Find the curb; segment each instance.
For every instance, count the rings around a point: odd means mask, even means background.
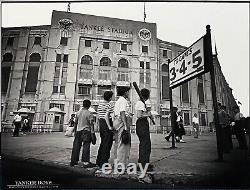
[[[122,174],[124,175],[116,174],[109,174],[97,173],[97,168],[84,168],[83,166],[79,165],[72,167],[68,164],[63,163],[61,162],[49,161],[41,160],[33,158],[26,158],[14,156],[4,155],[2,155],[1,159],[11,160],[16,161],[26,162],[37,165],[50,167],[68,171],[82,176],[86,176],[102,178],[108,178],[118,180],[125,180],[143,183],[156,184],[160,184],[167,185],[172,187],[177,186],[182,186],[196,184],[201,184],[209,179],[213,179],[216,174],[203,175],[191,173],[178,173],[180,174],[173,173],[153,172],[147,173],[145,177],[143,178],[139,178],[138,175],[132,174],[134,175]]]

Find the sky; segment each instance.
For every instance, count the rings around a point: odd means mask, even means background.
[[[220,64],[225,77],[229,85],[233,90],[233,96],[243,104],[239,105],[244,116],[249,116],[249,3],[213,3],[197,2],[193,3],[181,2],[145,2],[146,18],[146,22],[157,23],[157,37],[163,40],[179,44],[188,47],[206,33],[206,26],[208,23],[211,27],[211,34],[213,50],[216,43]],[[54,10],[63,11],[67,11],[67,2],[63,3],[36,3],[2,3],[2,27],[44,25],[50,25],[52,12]],[[72,2],[70,6],[71,12],[78,13],[87,14],[133,20],[138,21],[143,21],[143,16],[144,2],[80,2],[76,3]]]

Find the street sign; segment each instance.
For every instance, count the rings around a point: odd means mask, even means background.
[[[204,36],[198,40],[191,46],[186,50],[175,58],[169,63],[169,72],[170,88],[176,87],[177,85],[193,78],[200,74],[205,72],[204,55]]]

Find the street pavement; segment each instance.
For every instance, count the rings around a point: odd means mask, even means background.
[[[228,154],[224,154],[224,158],[225,162],[217,162],[217,151],[216,138],[215,134],[204,134],[195,139],[191,136],[184,136],[185,143],[176,143],[177,148],[171,149],[171,141],[167,142],[164,138],[165,134],[159,134],[151,133],[152,148],[151,155],[151,162],[154,166],[154,172],[149,173],[142,181],[135,176],[129,175],[99,175],[101,177],[108,178],[121,179],[131,181],[138,181],[156,184],[164,184],[168,187],[196,187],[237,188],[250,188],[250,178],[249,157],[246,151],[238,149],[237,139],[233,138],[234,148],[232,152]],[[2,133],[2,140],[1,145],[2,159],[13,159],[22,160],[49,167],[57,167],[58,169],[67,170],[85,176],[98,176],[96,172],[96,168],[90,169],[86,169],[80,166],[69,167],[69,164],[74,137],[65,137],[64,133],[58,132],[52,133],[33,133],[18,137],[12,137],[10,133]],[[132,145],[131,149],[130,162],[137,163],[138,155],[138,147],[139,141],[136,134],[132,134]],[[97,132],[97,141],[96,145],[91,145],[91,162],[95,163],[98,149],[100,142],[99,134]],[[112,149],[110,163],[113,163],[113,151]]]

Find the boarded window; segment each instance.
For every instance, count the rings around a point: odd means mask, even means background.
[[[168,76],[162,76],[162,99],[169,99],[169,81]]]
[[[7,40],[7,46],[13,46],[14,41],[14,37],[9,37]]]
[[[85,47],[91,47],[91,40],[85,40]]]
[[[26,85],[25,92],[36,92],[36,88],[38,80],[39,67],[29,66],[28,71],[27,80]]]
[[[2,67],[1,70],[1,91],[5,93],[6,93],[8,88],[9,80],[11,69],[11,67]]]
[[[168,72],[168,65],[167,64],[163,64],[162,67],[162,72]]]
[[[34,45],[40,45],[41,43],[41,37],[35,37],[34,41]]]
[[[58,86],[53,86],[53,93],[58,93]]]
[[[64,94],[65,92],[65,86],[60,86],[60,93]]]
[[[111,43],[107,42],[103,42],[103,49],[109,49],[109,44]]]
[[[146,69],[150,69],[150,62],[146,62]]]
[[[12,62],[13,56],[11,53],[7,53],[3,55],[3,59],[2,62]]]
[[[57,54],[56,57],[56,62],[61,62],[61,54]]]
[[[127,44],[121,44],[121,50],[126,51],[127,51]]]
[[[148,53],[148,46],[142,46],[142,53]]]
[[[184,115],[184,126],[190,125],[190,119],[189,112],[184,112],[183,117]]]
[[[68,55],[66,54],[64,54],[63,58],[63,62],[66,63],[68,63]]]
[[[200,113],[200,122],[201,126],[207,126],[206,117],[206,113]]]
[[[189,95],[188,86],[188,82],[187,82],[183,84],[182,84],[181,88],[182,96],[182,102],[189,103]]]
[[[202,82],[198,82],[198,92],[199,102],[200,104],[204,104],[204,96],[203,83]]]
[[[150,75],[151,77],[150,73],[146,73],[146,84],[150,84],[151,79],[150,81]]]
[[[140,83],[143,84],[144,84],[144,73],[140,73]]]
[[[60,45],[67,46],[68,40],[69,39],[65,37],[61,37]]]
[[[167,57],[167,50],[163,50],[163,57]]]

